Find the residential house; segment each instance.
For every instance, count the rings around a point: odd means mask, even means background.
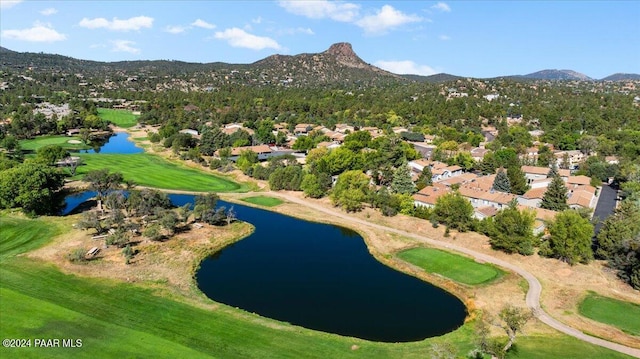
[[[524,173],[528,183],[541,179],[546,178],[551,168],[546,167],[532,166],[522,166],[521,168]],[[558,171],[560,175],[563,179],[567,178],[570,174],[570,171],[565,169],[559,169]]]
[[[539,207],[542,201],[542,199],[547,190],[547,187],[541,187],[539,188],[533,188],[529,190],[517,199],[519,204],[528,207]]]
[[[418,153],[420,153],[423,158],[430,159],[437,146],[429,144],[430,143],[424,142],[417,142],[409,141],[409,142]]]
[[[236,162],[243,151],[247,151],[247,150],[255,152],[258,156],[258,160],[265,160],[276,155],[270,147],[266,145],[258,145],[256,146],[248,146],[238,147],[232,148],[231,152],[231,156],[229,158],[231,161]],[[215,152],[215,156],[219,158],[219,150]]]
[[[459,189],[460,194],[468,200],[469,200],[474,208],[480,207],[491,206],[500,209],[507,207],[512,200],[516,199],[516,196],[512,194],[491,190],[487,191],[465,186],[461,186]]]
[[[478,162],[482,161],[486,153],[490,152],[491,151],[487,149],[482,147],[476,147],[471,149],[470,153],[472,158],[477,162]]]
[[[414,206],[417,207],[421,206],[426,207],[433,208],[435,205],[438,198],[445,194],[450,193],[450,189],[446,187],[435,184],[434,186],[428,186],[413,195],[414,202]]]
[[[479,219],[477,220],[482,220],[486,218],[493,217],[497,214],[498,210],[498,209],[492,206],[482,206],[484,207],[480,207],[474,208],[474,215],[473,213],[474,218]]]

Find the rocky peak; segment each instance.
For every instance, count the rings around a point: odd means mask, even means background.
[[[350,67],[356,67],[360,68],[368,66],[361,58],[359,58],[353,50],[351,44],[346,42],[332,44],[329,49],[323,52],[323,54],[335,58],[337,62],[343,65]]]

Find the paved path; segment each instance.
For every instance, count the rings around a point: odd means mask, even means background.
[[[281,192],[271,192],[271,194],[282,198],[288,201],[306,206],[329,215],[343,219],[358,225],[362,225],[398,234],[415,239],[433,246],[444,248],[463,253],[482,261],[494,264],[512,271],[520,275],[527,280],[529,287],[526,297],[526,303],[528,307],[532,309],[535,316],[542,322],[559,331],[583,341],[613,350],[621,353],[640,358],[640,349],[633,348],[588,335],[574,328],[557,321],[540,308],[540,298],[542,287],[536,277],[527,271],[517,266],[503,260],[464,247],[449,243],[437,241],[417,234],[365,221],[348,215],[343,212],[333,210],[306,200]]]

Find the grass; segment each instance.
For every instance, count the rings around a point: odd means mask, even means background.
[[[64,148],[68,150],[75,151],[86,149],[90,149],[91,147],[84,144],[79,137],[73,137],[67,136],[56,135],[52,136],[43,136],[31,139],[20,141],[21,149],[28,151],[35,151],[39,148],[48,145],[59,145]],[[76,144],[67,142],[71,140],[76,140],[81,142]]]
[[[599,322],[611,325],[631,335],[640,336],[640,305],[598,295],[597,293],[589,292],[585,298],[580,302],[578,308],[581,315]]]
[[[15,254],[23,253],[47,242],[57,233],[63,233],[61,227],[54,231],[42,231],[42,224],[52,225],[56,218],[31,220],[22,218],[0,217],[3,245],[0,249],[0,279],[0,338],[61,338],[82,340],[82,348],[0,348],[0,358],[59,358],[78,357],[82,358],[141,357],[168,358],[184,357],[195,358],[424,358],[433,343],[446,342],[453,344],[458,350],[459,356],[463,356],[473,348],[473,325],[468,323],[448,335],[419,342],[392,344],[371,342],[313,331],[270,320],[223,305],[207,309],[203,305],[195,306],[179,300],[157,296],[155,291],[141,284],[123,283],[107,279],[87,278],[62,273],[54,266]],[[518,337],[517,350],[510,358],[626,358],[609,350],[583,343],[567,336],[560,335],[547,337]],[[73,219],[61,222],[69,229]],[[24,228],[20,231],[14,230],[17,225]],[[352,350],[352,345],[360,346],[357,350]]]
[[[126,128],[134,127],[137,123],[137,118],[140,116],[133,115],[131,111],[123,110],[112,109],[102,108],[98,108],[98,116],[103,119],[109,121],[113,123],[119,127]]]
[[[270,197],[266,196],[254,196],[250,197],[246,197],[241,200],[250,203],[267,207],[271,207],[279,205],[283,203],[283,201],[277,198]]]
[[[2,216],[0,219],[0,227],[1,231],[0,240],[0,260],[23,253],[36,248],[49,241],[54,236],[60,233],[60,228],[50,221],[46,221],[42,219],[30,219]]]
[[[76,178],[80,178],[89,171],[106,168],[113,172],[121,172],[126,180],[132,180],[138,185],[171,190],[180,190],[202,192],[238,192],[247,190],[246,185],[242,185],[228,179],[168,161],[160,157],[146,153],[136,154],[79,154],[85,165],[79,167]]]
[[[502,271],[491,265],[478,263],[469,258],[436,249],[428,248],[415,248],[403,251],[397,254],[399,258],[415,265],[430,273],[435,273],[453,280],[457,282],[469,285],[476,285],[488,283],[498,278],[503,275]]]

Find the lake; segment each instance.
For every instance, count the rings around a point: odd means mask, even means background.
[[[352,230],[338,226],[311,222],[256,208],[219,201],[219,206],[233,207],[238,219],[255,225],[254,233],[204,260],[196,274],[197,285],[203,293],[213,300],[273,319],[316,330],[380,342],[401,342],[416,341],[450,332],[462,325],[467,314],[466,307],[458,298],[442,289],[390,268],[380,263],[369,253],[362,237]],[[85,192],[66,198],[67,206],[63,214],[68,213],[95,194]],[[169,194],[172,203],[178,206],[194,202],[194,195]]]
[[[133,141],[129,140],[129,134],[125,132],[117,132],[110,136],[107,140],[103,145],[98,148],[98,150],[93,149],[84,151],[82,152],[89,153],[108,153],[127,154],[131,154],[144,152],[144,149],[136,146]]]

